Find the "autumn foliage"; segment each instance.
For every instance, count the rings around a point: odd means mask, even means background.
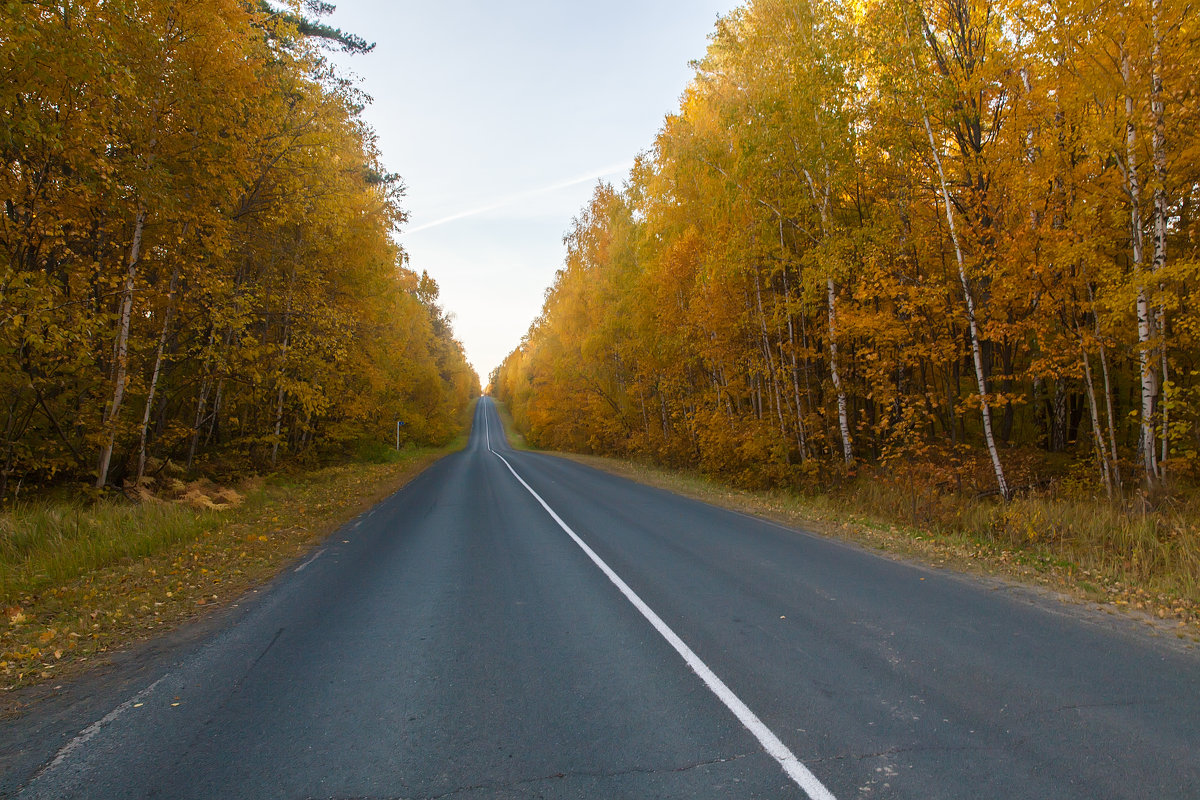
[[[601,184],[567,235],[567,258],[526,338],[491,378],[528,440],[544,447],[631,455],[700,468],[755,486],[818,483],[872,464],[895,476],[907,470],[952,489],[1009,496],[1053,476],[1114,494],[1195,474],[1200,467],[1200,309],[1196,234],[1200,219],[1200,104],[1192,71],[1200,59],[1200,33],[1193,8],[1179,0],[1135,0],[1119,3],[867,0],[754,0],[720,21],[678,112],[668,117],[650,152],[641,155],[622,190]]]
[[[478,382],[437,303],[437,284],[412,270],[388,233],[403,220],[400,179],[382,170],[372,133],[358,117],[365,98],[332,70],[302,30],[303,10],[298,3],[281,10],[239,0],[66,0],[56,3],[9,0],[0,5],[0,465],[0,495],[9,496],[19,487],[70,479],[102,486],[131,483],[172,465],[237,473],[344,448],[364,439],[391,441],[399,419],[406,439],[437,443],[453,436]]]

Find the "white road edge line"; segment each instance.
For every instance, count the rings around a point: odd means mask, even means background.
[[[47,773],[55,769],[62,763],[76,750],[84,745],[91,739],[105,726],[116,720],[119,716],[150,695],[157,686],[167,677],[163,676],[129,699],[119,705],[102,718],[87,727],[58,751],[53,760],[37,772],[29,781],[29,785]]]
[[[509,470],[554,520],[676,651],[705,684],[759,742],[765,751],[781,765],[785,773],[813,800],[837,800],[834,796],[759,718],[690,648],[561,518],[516,471],[508,461],[490,446],[490,426],[485,412],[485,433],[489,452],[501,460]]]
[[[305,561],[294,569],[294,573],[299,573],[323,554],[323,548],[315,553]]]

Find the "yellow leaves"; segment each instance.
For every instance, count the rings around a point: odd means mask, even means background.
[[[22,19],[24,34],[12,36],[5,54],[30,68],[23,83],[0,86],[0,105],[17,109],[10,130],[13,169],[0,174],[0,194],[10,199],[6,232],[0,334],[4,353],[22,352],[28,364],[0,363],[0,394],[13,397],[21,415],[33,408],[40,420],[7,446],[18,462],[8,472],[25,485],[62,471],[71,479],[87,473],[97,441],[115,433],[117,449],[139,455],[141,409],[168,391],[179,400],[146,438],[149,457],[186,452],[188,465],[233,464],[241,471],[275,465],[333,441],[334,447],[376,434],[372,426],[402,405],[413,422],[408,439],[436,439],[459,424],[456,414],[477,382],[436,299],[436,283],[421,281],[424,306],[401,294],[405,279],[394,273],[401,253],[388,235],[401,215],[368,131],[342,90],[315,78],[316,62],[279,51],[253,27],[253,7],[230,2],[181,15],[177,4],[150,0],[135,17],[111,16],[102,8],[66,28],[44,17]],[[114,398],[112,357],[134,214],[144,212],[153,220],[142,252],[149,267],[135,269],[125,405],[109,421],[104,405]],[[179,359],[159,377],[155,362],[160,342]],[[28,163],[44,165],[37,181],[23,171]],[[195,432],[197,407],[212,414]]]

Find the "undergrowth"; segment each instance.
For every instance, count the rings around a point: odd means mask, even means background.
[[[939,536],[961,534],[987,547],[1056,561],[1061,568],[1097,573],[1141,588],[1153,594],[1165,593],[1200,602],[1200,514],[1193,504],[1178,498],[1151,506],[1141,494],[1119,503],[1102,498],[1058,496],[1048,492],[1026,494],[1005,502],[993,497],[972,497],[929,491],[913,493],[911,486],[901,486],[880,477],[868,475],[824,495],[830,507],[846,514],[862,508],[880,520]],[[804,497],[805,504],[818,504],[815,497]]]

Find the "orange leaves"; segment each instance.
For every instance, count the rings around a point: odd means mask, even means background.
[[[1168,440],[1170,469],[1200,471],[1192,440],[1200,429],[1200,313],[1194,297],[1200,161],[1179,154],[1200,152],[1198,104],[1167,92],[1168,171],[1173,210],[1166,262],[1149,290],[1130,261],[1130,209],[1121,164],[1132,156],[1148,176],[1150,152],[1125,154],[1125,97],[1134,99],[1133,121],[1150,147],[1150,66],[1158,62],[1167,81],[1200,53],[1174,26],[1160,38],[1173,57],[1154,62],[1143,30],[1128,87],[1108,65],[1113,36],[1074,35],[1122,23],[1066,1],[1016,15],[1010,5],[948,2],[920,20],[912,4],[883,2],[850,14],[836,4],[754,2],[722,22],[677,115],[668,117],[650,154],[639,159],[624,193],[602,186],[569,234],[569,255],[525,341],[491,378],[528,440],[542,446],[631,454],[711,469],[746,481],[759,474],[784,482],[829,474],[822,468],[788,472],[796,464],[835,464],[850,435],[862,457],[891,466],[929,464],[941,485],[972,493],[989,489],[987,474],[972,467],[988,439],[1020,480],[1035,482],[1104,459],[1106,476],[1132,461],[1140,418],[1138,356],[1153,350],[1153,371],[1170,376],[1158,384],[1152,422]],[[1139,342],[1133,311],[1140,289],[1168,322]]]

